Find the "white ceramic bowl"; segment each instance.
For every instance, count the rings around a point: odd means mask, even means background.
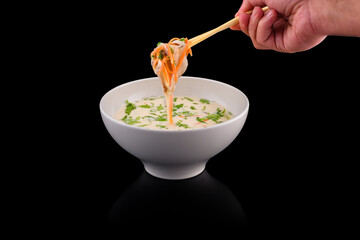
[[[191,96],[208,99],[217,102],[233,113],[234,117],[227,121],[207,128],[178,130],[146,129],[129,125],[114,119],[113,116],[118,109],[128,100],[132,102],[146,97],[163,95],[160,80],[156,77],[133,81],[121,85],[111,90],[104,95],[100,102],[100,110],[103,121],[108,131],[115,141],[124,149],[134,156],[141,160],[147,172],[157,177],[167,179],[183,179],[192,177],[198,175],[203,171],[208,160],[226,148],[237,136],[241,130],[245,122],[249,107],[249,102],[245,94],[236,88],[224,83],[208,79],[195,77],[187,77],[183,76],[178,80],[174,95],[183,96]]]

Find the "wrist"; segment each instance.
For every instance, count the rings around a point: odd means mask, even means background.
[[[331,35],[352,36],[356,36],[360,37],[360,13],[360,0],[319,0],[313,1],[309,0],[309,7],[311,14],[314,30],[317,33],[321,35]]]

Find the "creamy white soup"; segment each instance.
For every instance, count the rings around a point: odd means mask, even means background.
[[[165,129],[182,130],[189,129],[204,128],[223,123],[224,122],[232,118],[232,113],[216,102],[202,98],[179,96],[174,96],[173,101],[172,116],[173,124],[168,122],[166,100],[164,96],[159,96],[157,97],[150,97],[137,101],[130,102],[126,101],[122,107],[118,110],[114,116],[114,118],[126,124],[149,129]]]

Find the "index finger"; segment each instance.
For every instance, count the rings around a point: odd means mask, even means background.
[[[235,15],[236,16],[237,16],[242,12],[246,12],[252,10],[256,6],[263,7],[267,5],[265,2],[265,0],[244,0],[239,10]]]

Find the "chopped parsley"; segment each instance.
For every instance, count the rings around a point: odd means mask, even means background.
[[[174,105],[173,107],[173,111],[177,111],[179,108],[183,107],[183,104],[177,104],[179,105]]]
[[[127,99],[126,102],[127,105],[126,106],[125,113],[128,115],[130,115],[131,111],[134,111],[132,110],[136,109],[136,105],[132,103],[130,103]]]
[[[207,119],[203,118],[196,117],[196,120],[202,123],[205,123],[208,124],[204,121]]]
[[[185,129],[190,128],[187,124],[183,124],[182,121],[183,120],[180,120],[176,122],[176,125],[180,127],[184,127]]]
[[[210,104],[210,101],[206,99],[201,98],[200,101],[201,103]]]
[[[139,107],[144,108],[150,108],[150,105],[146,104],[144,105],[139,105]]]
[[[125,115],[121,120],[127,124],[130,125],[132,125],[136,123],[142,123],[138,120],[140,120],[140,116],[135,118],[134,120],[132,117],[132,116]]]
[[[164,109],[164,108],[161,103],[158,107],[157,105],[157,111],[165,110]]]
[[[156,116],[148,116],[148,115],[143,117],[144,120],[146,118],[150,121],[167,121],[166,114],[165,115],[161,115],[154,114],[152,114]]]
[[[197,117],[196,120],[203,123],[207,123],[204,121],[210,120],[214,121],[215,123],[219,123],[223,122],[218,120],[222,118],[223,117],[224,117],[228,119],[230,119],[229,116],[225,115],[225,111],[227,111],[224,109],[222,110],[219,108],[218,107],[216,113],[210,114],[209,114],[205,117],[201,118]]]

